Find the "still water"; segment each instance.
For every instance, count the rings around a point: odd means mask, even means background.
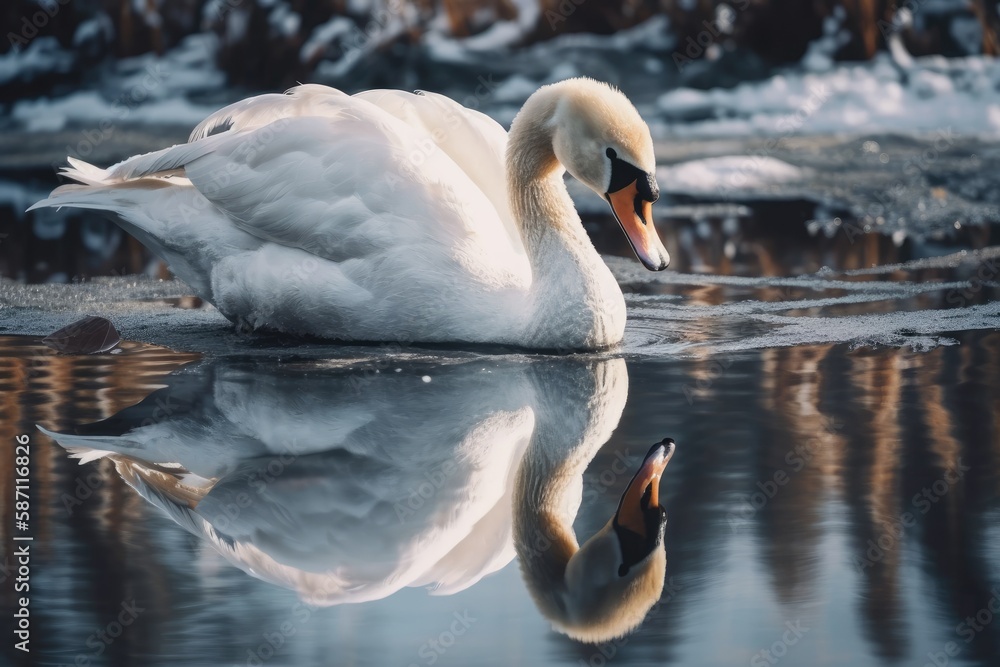
[[[1000,630],[989,608],[1000,609],[1000,333],[972,331],[950,334],[959,344],[921,350],[829,344],[741,350],[708,356],[544,357],[513,355],[442,360],[367,361],[230,357],[205,358],[131,342],[116,356],[57,357],[30,337],[0,337],[3,441],[31,433],[35,548],[32,606],[36,664],[339,665],[852,665],[997,664]],[[557,633],[534,599],[545,581],[526,581],[518,565],[524,554],[513,526],[533,508],[529,488],[550,488],[581,545],[607,523],[649,446],[667,435],[677,440],[677,451],[663,475],[660,500],[667,510],[665,585],[641,626],[622,640],[592,646]],[[109,644],[100,637],[122,617],[130,622]],[[3,544],[9,544],[12,507],[4,504]],[[11,586],[3,585],[4,615],[16,604]],[[59,444],[35,429],[35,424],[62,434]],[[10,486],[12,461],[5,457],[2,484]]]

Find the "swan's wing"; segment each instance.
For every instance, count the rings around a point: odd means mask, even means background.
[[[114,185],[141,178],[183,175],[236,226],[263,240],[304,250],[322,258],[340,262],[364,258],[400,248],[433,261],[443,251],[475,266],[517,266],[517,273],[528,272],[520,242],[512,237],[506,209],[499,211],[493,201],[506,203],[494,186],[489,197],[422,126],[409,124],[366,100],[320,86],[300,86],[288,94],[260,96],[223,109],[202,123],[192,136],[202,137],[217,127],[229,127],[226,131],[156,152],[131,158],[100,173],[80,174],[89,180]],[[498,161],[495,130],[490,141],[480,142],[493,152],[480,158]],[[485,170],[476,177],[485,184]]]
[[[371,104],[405,123],[419,135],[424,135],[449,156],[487,197],[499,213],[516,247],[521,248],[519,233],[513,222],[506,191],[505,156],[508,135],[501,125],[483,113],[468,108],[443,95],[421,91],[414,94],[397,90],[378,89],[358,93],[353,97]],[[258,128],[281,119],[297,117],[338,117],[348,105],[347,95],[338,90],[320,85],[301,85],[282,95],[275,94],[261,95],[235,103],[214,113],[197,126],[190,136],[190,143],[204,138],[219,130],[240,131]],[[424,142],[423,149],[430,146]]]
[[[348,95],[336,89],[316,84],[305,84],[293,88],[284,94],[266,94],[253,97],[237,102],[215,112],[200,123],[189,136],[189,143],[209,136],[218,131],[241,131],[259,128],[280,119],[298,117],[334,117],[342,112],[344,103]]]
[[[443,95],[420,91],[416,94],[395,90],[372,90],[356,94],[355,97],[370,102],[428,137],[458,165],[487,197],[498,212],[513,245],[523,250],[519,232],[514,222],[507,195],[505,161],[507,134],[501,125],[484,114],[466,107]]]

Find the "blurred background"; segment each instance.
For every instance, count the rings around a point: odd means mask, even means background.
[[[192,127],[214,109],[254,93],[284,90],[298,82],[324,83],[352,93],[375,86],[443,92],[507,125],[527,96],[542,84],[584,74],[618,85],[634,101],[654,132],[664,199],[656,206],[662,233],[681,270],[752,273],[771,276],[778,266],[812,272],[826,265],[858,265],[847,250],[861,237],[872,254],[861,266],[939,254],[940,247],[979,248],[996,239],[989,225],[999,219],[996,139],[1000,134],[1000,79],[997,0],[728,0],[289,0],[15,0],[0,8],[5,37],[0,43],[0,275],[24,282],[75,282],[98,276],[144,273],[165,278],[167,271],[154,257],[99,215],[78,211],[23,211],[58,183],[56,171],[68,154],[105,167],[125,157],[183,141]],[[586,223],[603,253],[629,254],[622,238],[608,228],[604,205],[585,192],[573,190]]]

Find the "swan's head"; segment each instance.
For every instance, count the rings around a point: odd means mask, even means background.
[[[649,270],[664,270],[669,265],[669,256],[653,225],[652,206],[660,194],[655,177],[655,157],[649,129],[635,108],[621,92],[606,84],[591,79],[577,78],[551,85],[559,92],[551,120],[555,156],[572,175],[608,201],[616,219],[626,235],[636,255]]]
[[[568,562],[565,575],[568,594],[566,618],[553,621],[558,629],[572,637],[583,641],[600,642],[622,636],[638,626],[661,595],[665,579],[666,558],[663,539],[667,513],[659,503],[658,490],[660,478],[674,451],[674,441],[668,438],[652,447],[621,498],[617,512],[604,528],[585,543]]]

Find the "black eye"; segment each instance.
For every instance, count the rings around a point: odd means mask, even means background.
[[[612,159],[617,157],[617,153],[616,152],[613,148],[609,147],[608,147],[606,151],[606,153],[607,157],[612,158]]]

